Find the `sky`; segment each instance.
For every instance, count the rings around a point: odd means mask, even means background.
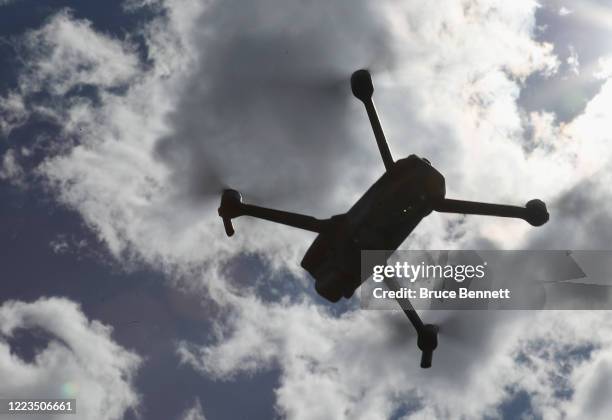
[[[376,103],[393,157],[424,156],[446,177],[447,197],[522,205],[533,197],[546,201],[551,217],[547,225],[536,229],[519,220],[434,214],[423,221],[401,247],[405,249],[553,249],[608,250],[612,239],[611,200],[612,8],[603,1],[454,0],[428,1],[131,0],[106,2],[0,0],[0,232],[0,376],[0,398],[75,398],[82,419],[269,419],[583,418],[604,419],[612,408],[612,324],[607,311],[422,312],[425,319],[452,327],[441,337],[431,370],[419,369],[415,335],[400,311],[361,311],[357,297],[333,305],[318,296],[299,264],[313,234],[247,218],[235,220],[236,236],[227,238],[216,212],[221,189],[230,186],[241,191],[247,202],[323,217],[345,212],[384,171],[362,104],[350,95],[349,78],[354,69],[369,68],[373,75]]]

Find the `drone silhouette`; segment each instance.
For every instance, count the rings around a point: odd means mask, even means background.
[[[422,220],[433,211],[451,213],[483,215],[523,219],[535,227],[546,223],[549,218],[545,203],[537,198],[528,202],[524,207],[458,200],[445,198],[445,177],[430,164],[429,160],[413,155],[397,161],[393,160],[372,99],[374,89],[370,74],[365,68],[354,72],[351,77],[351,90],[355,97],[362,101],[365,106],[386,171],[346,213],[322,220],[309,216],[256,206],[243,203],[239,192],[229,188],[223,191],[218,211],[228,236],[235,234],[231,219],[241,216],[250,216],[318,233],[302,260],[301,265],[315,280],[315,288],[318,294],[331,302],[337,302],[343,297],[348,299],[367,278],[361,271],[361,250],[380,250],[395,251]],[[402,299],[400,303],[404,312],[416,330],[418,348],[422,351],[421,368],[431,367],[433,353],[438,343],[438,326],[424,323],[407,299]],[[387,287],[397,290],[397,282],[387,281]]]

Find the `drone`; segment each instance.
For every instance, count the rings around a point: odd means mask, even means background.
[[[385,250],[394,252],[423,219],[433,212],[494,216],[523,219],[533,226],[540,226],[548,222],[549,216],[545,203],[537,199],[528,201],[524,207],[459,200],[446,198],[445,177],[431,165],[430,161],[413,154],[394,162],[372,99],[374,88],[369,70],[362,69],[354,72],[350,78],[352,94],[364,104],[386,171],[346,213],[324,219],[243,203],[240,192],[232,189],[223,190],[218,214],[222,219],[226,234],[231,237],[234,233],[232,219],[242,216],[250,216],[314,232],[318,234],[301,261],[301,265],[315,280],[315,291],[326,300],[335,303],[342,298],[351,299],[356,289],[369,277],[361,272],[361,250]],[[421,368],[431,368],[433,353],[438,344],[438,325],[425,324],[408,300],[399,303],[417,333],[417,346],[422,351]],[[386,287],[397,288],[397,284],[389,280]]]

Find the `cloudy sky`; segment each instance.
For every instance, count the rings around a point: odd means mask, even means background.
[[[246,218],[235,221],[236,235],[228,240],[216,212],[219,191],[227,185],[241,190],[246,201],[324,217],[344,212],[384,171],[362,105],[351,96],[348,80],[352,71],[367,66],[373,73],[378,109],[395,158],[414,153],[428,158],[446,177],[448,197],[519,204],[536,197],[547,202],[552,219],[538,230],[519,220],[443,215],[428,216],[402,246],[407,249],[609,249],[612,238],[612,125],[612,8],[603,1],[456,0],[428,1],[132,0],[105,2],[0,0],[0,320],[0,398],[77,398],[80,419],[196,419],[551,418],[607,418],[612,406],[612,324],[607,311],[423,313],[428,321],[446,320],[448,334],[442,335],[432,369],[420,370],[414,334],[400,311],[360,311],[357,300],[331,305],[315,294],[311,280],[298,266],[313,234]]]

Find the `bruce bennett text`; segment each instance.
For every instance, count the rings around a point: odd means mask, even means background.
[[[422,287],[418,289],[412,289],[405,287],[400,288],[397,290],[386,290],[381,287],[373,288],[373,296],[377,299],[509,299],[511,294],[510,289],[486,290],[470,290],[467,288],[460,288],[457,290],[432,290]]]

